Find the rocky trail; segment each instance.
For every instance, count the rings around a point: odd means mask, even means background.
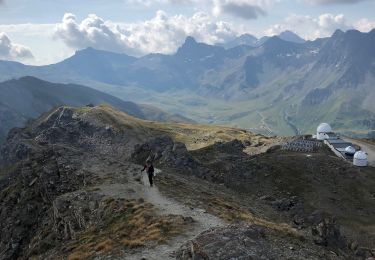
[[[120,165],[120,168],[124,169],[131,178],[125,182],[121,178],[121,174],[111,174],[111,178],[101,185],[94,187],[99,194],[115,198],[120,198],[127,199],[131,198],[138,199],[142,198],[146,202],[150,203],[155,206],[156,210],[159,215],[180,215],[186,218],[192,218],[192,223],[186,227],[186,232],[173,238],[166,243],[145,248],[135,249],[131,251],[123,252],[124,256],[119,257],[118,259],[125,259],[134,260],[145,259],[149,260],[166,259],[175,259],[177,250],[189,240],[194,238],[204,231],[213,228],[221,227],[225,226],[225,222],[219,218],[209,213],[203,209],[189,207],[178,201],[163,195],[158,188],[158,175],[163,174],[161,170],[156,169],[155,185],[151,188],[149,185],[147,174],[140,171],[142,167],[135,164],[131,164],[115,163]]]

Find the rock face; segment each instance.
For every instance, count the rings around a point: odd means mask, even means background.
[[[118,157],[129,157],[131,151],[137,142],[142,133],[136,137],[128,132],[132,131],[114,129],[113,126],[106,124],[97,117],[66,107],[61,107],[46,115],[24,129],[13,129],[8,137],[7,141],[2,147],[0,153],[0,162],[7,163],[12,163],[27,158],[28,154],[33,148],[38,149],[45,145],[65,145],[94,152],[101,154],[112,155]]]
[[[250,259],[254,258],[265,259],[274,258],[278,256],[271,250],[270,246],[265,237],[264,228],[256,226],[249,227],[237,226],[232,226],[225,228],[210,230],[203,233],[194,240],[182,247],[178,253],[177,259],[237,259]]]
[[[38,151],[33,151],[28,154],[28,159],[22,161],[22,163],[13,170],[7,179],[0,182],[0,228],[1,232],[0,245],[0,259],[10,259],[25,258],[29,249],[29,243],[34,234],[40,227],[40,221],[46,218],[52,220],[47,217],[51,203],[58,196],[76,190],[90,182],[90,175],[79,171],[82,166],[80,158],[83,155],[60,147],[53,149],[49,149]]]
[[[198,237],[182,246],[177,253],[177,259],[186,260],[231,259],[341,259],[334,255],[328,255],[324,252],[315,251],[315,249],[306,247],[297,240],[290,237],[279,237],[270,230],[264,227],[255,225],[248,226],[244,225],[235,225],[222,228],[212,229],[202,233]]]
[[[209,178],[210,174],[210,171],[202,166],[199,162],[194,159],[188,151],[185,144],[180,142],[174,142],[171,137],[167,136],[161,136],[159,137],[151,138],[144,143],[135,147],[135,150],[132,155],[132,159],[141,164],[145,162],[147,159],[151,159],[157,165],[163,168],[174,169],[176,172],[184,174],[189,174],[204,178]]]
[[[90,168],[106,157],[121,159],[129,157],[134,145],[139,140],[129,130],[115,129],[113,125],[106,124],[98,115],[93,116],[74,108],[61,107],[43,116],[24,129],[13,129],[9,135],[6,143],[2,146],[0,156],[0,168],[9,175],[0,180],[0,259],[27,259],[36,253],[40,254],[66,240],[73,239],[76,233],[86,228],[91,223],[97,223],[105,214],[103,209],[98,213],[92,213],[99,208],[101,197],[91,194],[76,192],[89,185],[97,180],[100,171]]]
[[[314,237],[314,242],[319,245],[327,246],[332,247],[344,249],[346,248],[348,244],[345,237],[341,233],[339,225],[337,223],[336,219],[321,211],[315,211],[308,217],[308,221],[312,226],[312,234]]]

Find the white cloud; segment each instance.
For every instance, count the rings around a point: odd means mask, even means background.
[[[334,4],[353,4],[366,1],[368,0],[305,0],[307,3],[323,5]]]
[[[62,23],[57,25],[54,36],[59,39],[63,40],[67,45],[73,48],[82,48],[90,46],[102,49],[107,49],[115,51],[126,51],[127,44],[125,36],[121,34],[114,24],[105,21],[94,14],[91,14],[80,23],[78,23],[75,15],[70,13],[66,13],[63,18]]]
[[[56,24],[41,24],[26,23],[22,24],[0,24],[0,31],[4,32],[9,35],[15,34],[22,35],[30,37],[49,37],[53,35],[53,31],[56,26]]]
[[[266,14],[265,7],[269,5],[273,1],[269,0],[214,0],[213,13],[216,17],[222,14],[226,14],[245,19],[256,19],[261,16],[265,16]]]
[[[0,59],[10,60],[15,61],[22,61],[30,59],[33,59],[33,55],[28,47],[18,44],[13,43],[5,33],[1,32],[0,33]]]
[[[125,0],[126,4],[135,5],[147,6],[148,7],[153,5],[168,4],[173,4],[177,5],[182,4],[187,4],[196,3],[199,1],[197,0]]]
[[[265,16],[266,14],[265,8],[267,7],[272,3],[280,0],[126,0],[126,3],[132,5],[140,5],[146,7],[165,5],[192,5],[200,9],[204,7],[203,9],[210,10],[217,17],[221,15],[228,15],[245,19],[256,19],[261,16]]]
[[[55,33],[55,38],[63,40],[68,46],[74,49],[81,49],[87,47],[92,47],[105,50],[123,52],[133,55],[141,55],[149,53],[173,53],[184,41],[187,36],[193,36],[199,41],[205,42],[211,44],[223,41],[240,33],[241,27],[222,21],[213,21],[212,17],[205,13],[199,12],[190,17],[180,15],[168,16],[164,11],[158,11],[155,17],[149,20],[143,22],[128,24],[116,24],[109,21],[105,21],[101,18],[95,15],[90,15],[79,23],[73,14],[65,14],[62,23],[57,25]]]
[[[328,13],[319,16],[318,21],[319,29],[321,30],[322,34],[327,33],[329,33],[337,29],[341,29],[345,30],[350,28],[350,27],[347,23],[345,18],[343,14],[335,15]]]
[[[361,19],[354,24],[354,27],[358,30],[362,32],[368,32],[375,28],[375,20],[371,21],[369,19],[365,18]]]
[[[274,25],[265,31],[265,35],[274,35],[278,34],[283,31],[288,30],[293,31],[303,37],[303,38],[312,40],[321,37],[326,37],[331,36],[334,31],[338,29],[346,30],[354,27],[346,21],[344,14],[333,15],[335,14],[326,13],[316,17],[306,16],[293,14],[288,16],[283,22]]]

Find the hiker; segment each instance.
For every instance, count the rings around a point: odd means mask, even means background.
[[[145,165],[142,171],[141,171],[142,173],[145,169],[148,176],[149,181],[151,188],[153,185],[154,169],[153,165],[151,161],[152,160],[147,160]]]

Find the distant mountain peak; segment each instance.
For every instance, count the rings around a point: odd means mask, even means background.
[[[254,40],[254,41],[258,40],[257,37],[254,36],[250,34],[249,34],[246,33],[241,35],[237,38],[241,39],[245,39]]]
[[[185,45],[190,45],[194,44],[193,45],[197,44],[197,42],[195,38],[191,36],[187,36],[189,37],[186,37],[184,44]]]
[[[23,76],[17,79],[14,80],[19,81],[29,81],[31,80],[41,82],[47,82],[43,80],[33,76]]]
[[[332,37],[337,37],[341,36],[345,34],[345,32],[340,29],[338,29],[333,33]]]
[[[185,41],[183,45],[178,49],[177,54],[177,55],[191,58],[195,57],[196,58],[201,58],[205,56],[213,53],[218,50],[222,50],[222,47],[215,46],[206,44],[207,43],[197,42],[193,37],[189,36],[188,36]]]
[[[76,49],[75,54],[85,53],[92,52],[98,51],[92,47],[88,47],[83,49],[77,50]]]
[[[305,41],[306,40],[300,37],[300,36],[293,32],[289,30],[286,30],[278,35],[279,38],[283,40],[298,43],[304,43]]]
[[[188,36],[185,40],[185,41],[180,47],[177,52],[177,53],[181,53],[179,52],[186,50],[190,50],[195,48],[201,43],[199,43],[195,40],[196,39],[190,36]]]
[[[258,40],[255,36],[251,35],[252,34],[245,33],[223,44],[220,45],[223,46],[229,49],[230,48],[231,48],[242,45],[246,45],[250,46],[255,47]]]
[[[272,37],[268,37],[263,44],[278,44],[286,41],[282,39],[278,36],[270,36]]]

